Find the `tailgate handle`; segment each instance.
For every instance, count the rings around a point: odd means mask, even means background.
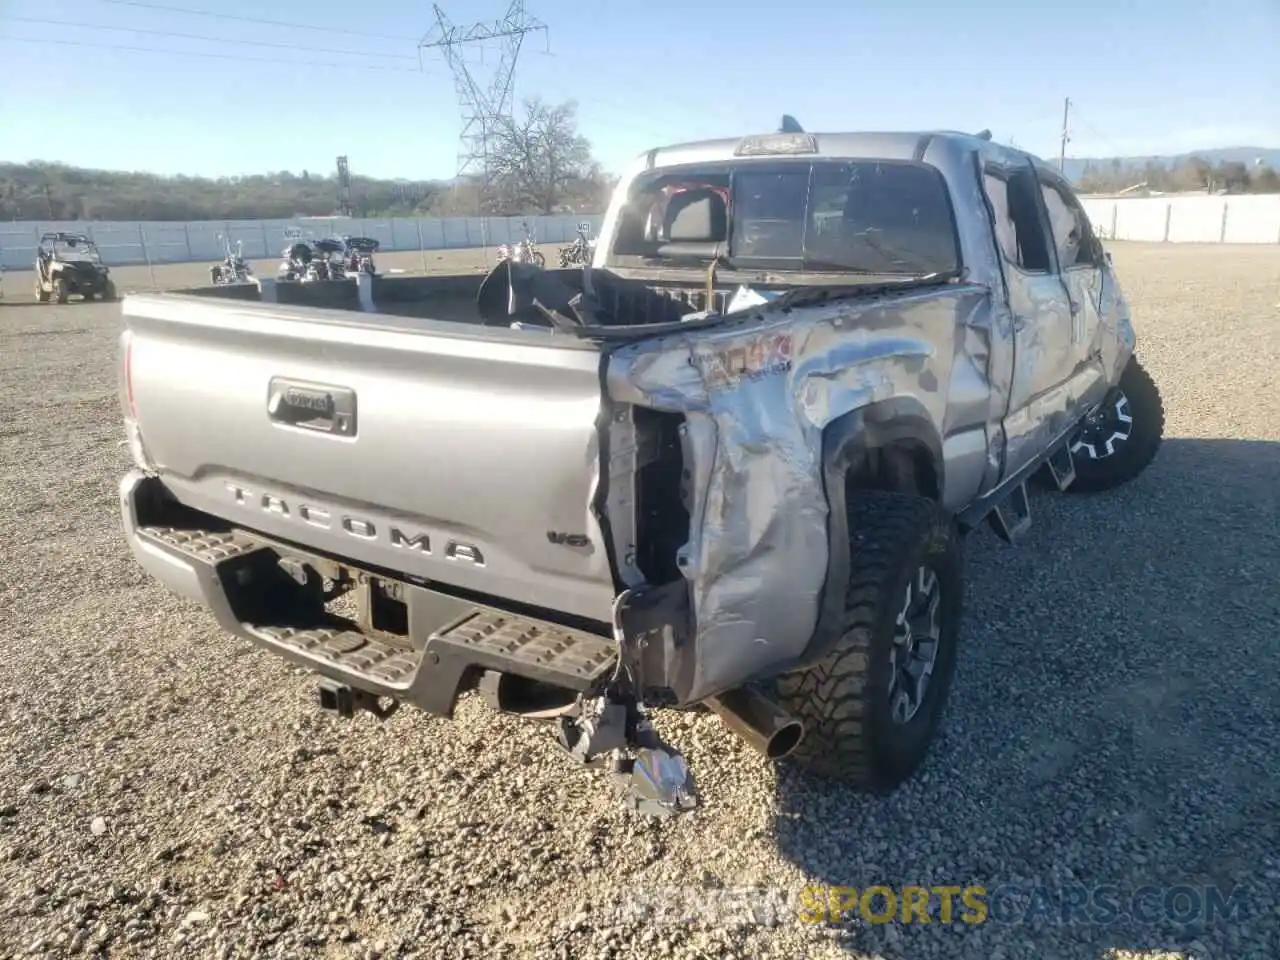
[[[276,377],[269,384],[267,412],[270,419],[276,423],[327,434],[350,437],[356,434],[356,399],[354,391],[348,388],[297,381]]]

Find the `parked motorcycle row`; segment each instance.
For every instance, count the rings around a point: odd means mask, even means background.
[[[380,249],[380,242],[373,238],[345,236],[337,238],[312,239],[292,236],[283,251],[277,274],[277,280],[304,282],[350,279],[361,273],[378,276],[373,254]],[[246,284],[254,281],[252,268],[243,255],[242,244],[238,241],[233,249],[229,239],[220,235],[225,251],[223,262],[210,266],[210,278],[214,285]]]
[[[380,248],[380,242],[372,238],[347,236],[317,239],[286,233],[287,244],[282,252],[277,274],[277,280],[303,282],[350,279],[361,273],[378,276],[373,256]],[[233,248],[228,237],[219,235],[225,250],[224,261],[210,266],[210,278],[214,285],[246,284],[254,282],[253,270],[243,255],[242,243],[238,241]],[[592,237],[590,224],[584,223],[578,226],[576,239],[570,244],[560,248],[558,255],[560,268],[589,264],[593,258],[596,242]],[[499,263],[508,260],[545,267],[547,258],[538,248],[526,221],[523,239],[511,244],[503,244],[498,248],[497,259]]]
[[[344,236],[339,238],[326,238],[314,240],[296,239],[285,248],[277,274],[279,280],[306,282],[351,279],[363,272],[373,277],[378,275],[372,255],[380,249],[380,242],[374,238]]]
[[[559,264],[561,268],[589,264],[593,258],[596,241],[591,236],[591,226],[587,223],[583,223],[578,226],[576,238],[573,243],[559,249]],[[526,221],[524,226],[524,237],[513,244],[503,244],[498,248],[497,263],[509,260],[518,263],[531,263],[545,268],[545,255],[539,250]]]

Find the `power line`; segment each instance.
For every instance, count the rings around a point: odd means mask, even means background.
[[[69,21],[53,21],[22,17],[7,17],[9,21],[36,24],[49,27],[57,26],[142,34],[155,36],[240,45],[248,45],[319,53],[399,59],[417,62],[418,58],[412,55],[313,47],[296,44],[267,41],[237,39],[179,32],[127,27],[120,27]]]
[[[362,64],[347,64],[328,62],[296,60],[282,60],[277,58],[241,56],[208,52],[178,51],[128,45],[97,43],[48,38],[35,38],[0,36],[0,42],[12,42],[59,45],[168,55],[172,56],[213,58],[231,61],[269,63],[275,65],[321,67],[331,69],[348,69],[421,74],[419,69],[404,67],[391,67]]]
[[[1118,158],[1124,155],[1124,151],[1121,150],[1116,142],[1104,134],[1080,115],[1079,107],[1073,103],[1074,113],[1074,121],[1088,131],[1106,147],[1110,149]]]
[[[264,25],[336,33],[373,39],[402,41],[406,38],[402,36],[391,36],[360,32],[348,29],[344,26],[340,29],[330,26],[256,18],[205,10],[199,10],[147,2],[140,0],[97,0],[99,2],[167,12]]]

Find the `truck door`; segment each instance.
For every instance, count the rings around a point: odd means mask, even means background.
[[[1038,176],[1060,274],[1070,300],[1072,315],[1072,345],[1082,366],[1075,372],[1080,394],[1091,393],[1092,380],[1103,377],[1101,362],[1102,330],[1101,302],[1105,253],[1092,228],[1086,213],[1067,182],[1049,171],[1039,170]]]
[[[1078,364],[1079,352],[1073,331],[1072,302],[1058,270],[1035,168],[1029,162],[1005,166],[989,163],[984,170],[984,187],[992,208],[1008,294],[1014,349],[1013,367],[1004,422],[1005,452],[1002,481],[1025,466],[1041,452],[1074,402],[1069,395],[1069,387]]]

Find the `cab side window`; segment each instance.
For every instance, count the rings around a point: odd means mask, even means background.
[[[1001,172],[987,171],[984,175],[984,188],[994,213],[994,230],[1002,255],[1006,262],[1027,273],[1048,273],[1050,269],[1049,246],[1040,220],[1034,181],[1029,172],[1017,171],[1007,175]]]
[[[1041,186],[1061,269],[1065,270],[1080,266],[1092,266],[1096,264],[1098,248],[1086,214],[1074,197],[1054,183],[1042,182]]]

